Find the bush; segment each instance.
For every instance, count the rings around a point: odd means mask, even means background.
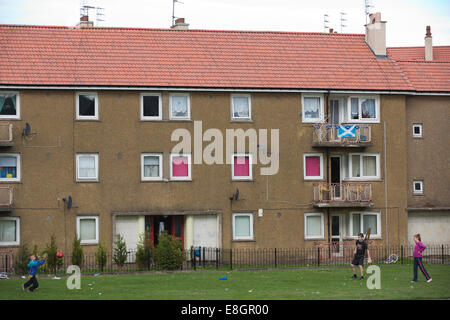
[[[157,266],[164,270],[175,270],[181,268],[183,260],[183,256],[181,248],[181,241],[168,234],[165,230],[158,238],[158,244],[154,250],[154,260]]]
[[[77,236],[75,236],[73,241],[72,248],[72,264],[80,267],[80,269],[81,269],[83,262],[83,250],[81,244],[81,239],[78,239]]]
[[[96,261],[99,268],[101,272],[103,272],[105,265],[106,267],[107,259],[107,252],[105,248],[103,247],[101,243],[100,242],[96,255]]]
[[[140,235],[139,240],[137,245],[136,258],[136,262],[139,269],[139,270],[143,270],[145,269],[150,270],[150,267],[152,255],[152,247],[149,242],[150,241],[145,241],[144,235]]]
[[[118,233],[115,243],[113,257],[114,262],[118,265],[120,271],[122,271],[128,255],[125,241],[124,241],[122,236]]]
[[[15,273],[23,275],[28,273],[28,264],[30,260],[31,253],[28,248],[26,244],[22,244],[19,249],[17,257],[15,263]]]
[[[58,250],[57,247],[56,242],[56,238],[53,234],[50,239],[50,246],[48,243],[47,246],[43,251],[42,254],[47,254],[47,258],[45,266],[47,266],[45,268],[47,272],[51,272],[55,271],[55,270],[58,265],[58,260],[56,256]],[[38,256],[35,257],[38,258]]]

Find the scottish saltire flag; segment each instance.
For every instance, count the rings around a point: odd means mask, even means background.
[[[338,137],[341,138],[354,138],[356,134],[356,125],[339,125],[338,130]]]

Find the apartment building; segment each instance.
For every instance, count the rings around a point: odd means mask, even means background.
[[[42,248],[54,233],[59,247],[69,252],[75,236],[79,237],[86,252],[95,251],[100,242],[111,250],[116,234],[122,234],[129,249],[135,248],[140,236],[156,245],[158,235],[164,230],[181,239],[184,247],[198,246],[230,248],[281,248],[312,247],[332,242],[337,255],[341,246],[369,228],[376,244],[399,244],[408,242],[408,216],[413,205],[410,179],[416,179],[410,162],[416,158],[411,153],[410,121],[416,121],[408,111],[423,99],[448,101],[449,84],[434,90],[418,88],[401,69],[401,64],[389,56],[385,42],[385,24],[378,13],[372,16],[364,34],[189,30],[184,21],[170,29],[104,28],[80,25],[76,28],[40,26],[0,25],[0,135],[0,250],[15,250],[24,243]],[[236,145],[222,156],[223,163],[205,163],[203,155],[214,148],[213,157],[226,147],[227,130],[247,134],[258,133],[256,147],[248,141],[244,152]],[[180,133],[190,133],[191,150],[173,151],[182,139]],[[271,164],[261,163],[261,153],[278,162],[274,174],[262,174]],[[433,181],[422,173],[425,189]],[[200,137],[201,151],[194,147]],[[259,133],[266,130],[267,140]],[[448,107],[437,105],[448,113]]]

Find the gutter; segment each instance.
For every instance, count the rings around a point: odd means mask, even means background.
[[[406,211],[410,212],[427,211],[431,212],[436,211],[450,211],[450,207],[436,207],[430,208],[432,207],[428,207],[424,208],[406,208]]]

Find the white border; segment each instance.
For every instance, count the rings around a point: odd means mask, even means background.
[[[98,165],[99,161],[98,157],[98,153],[77,153],[76,156],[76,181],[79,182],[98,182],[99,180],[99,167]],[[79,157],[82,156],[94,156],[95,160],[95,169],[96,177],[94,178],[80,178],[79,175]]]
[[[350,95],[347,99],[347,122],[350,123],[380,123],[380,96],[378,95]],[[376,118],[362,118],[361,100],[363,99],[374,99],[375,101],[375,106]],[[353,98],[358,98],[358,119],[352,119],[351,116],[351,99]]]
[[[324,122],[324,95],[320,93],[315,94],[311,93],[307,93],[309,94],[303,94],[301,95],[302,109],[302,122],[305,123],[320,123]],[[307,98],[319,98],[319,118],[305,118],[304,105],[305,107],[304,99]]]
[[[348,175],[348,179],[346,180],[357,181],[366,181],[379,180],[380,178],[380,155],[377,153],[349,153],[348,155],[348,159],[349,163],[348,166],[349,170]],[[363,157],[366,156],[375,156],[376,158],[376,165],[377,175],[375,176],[362,176],[363,172]],[[360,155],[360,172],[361,176],[359,177],[353,177],[352,174],[353,174],[352,167],[352,156],[356,155]]]
[[[324,214],[322,213],[305,213],[304,216],[304,239],[308,240],[315,239],[323,239],[324,237]],[[320,235],[316,235],[308,236],[307,233],[307,218],[311,216],[320,216],[321,220],[321,233]]]
[[[232,213],[232,217],[233,240],[254,240],[254,236],[253,227],[254,229],[253,222],[253,213]],[[238,216],[246,216],[250,217],[250,222],[249,220],[250,228],[250,235],[248,236],[241,236],[237,237],[235,234],[235,217],[237,217]]]
[[[0,217],[0,220],[15,220],[16,222],[16,241],[8,241],[10,242],[4,241],[0,241],[0,247],[5,246],[16,246],[20,245],[20,217],[16,217],[4,216],[5,217]]]
[[[16,120],[21,119],[20,114],[20,96],[19,92],[13,91],[0,91],[0,95],[16,95],[16,115],[0,115],[0,120],[9,120],[7,119]]]
[[[80,220],[85,219],[93,219],[95,220],[96,228],[96,236],[95,240],[81,240],[80,244],[81,243],[83,245],[89,245],[98,244],[99,236],[99,217],[97,216],[77,216],[77,239],[80,239]]]
[[[188,93],[183,93],[179,92],[181,93],[170,93],[169,96],[169,119],[172,120],[190,120],[191,114],[190,94]],[[187,116],[185,117],[176,117],[172,116],[172,98],[175,97],[181,97],[187,97]]]
[[[144,92],[140,94],[140,120],[143,121],[149,121],[162,120],[162,95],[159,93],[146,93]],[[144,97],[146,96],[157,96],[158,100],[159,116],[144,116]]]
[[[191,154],[170,154],[170,164],[169,162],[170,168],[170,180],[175,181],[191,181],[192,179],[192,173],[191,168],[192,164],[191,159]],[[173,157],[187,157],[188,159],[188,176],[186,177],[174,177],[173,174],[173,167],[172,165]]]
[[[355,214],[361,215],[360,220],[360,228],[361,232],[365,235],[363,231],[363,216],[366,215],[376,215],[377,217],[377,229],[378,233],[376,234],[371,233],[371,239],[381,239],[381,212],[377,211],[378,212],[366,212],[362,211],[364,212],[350,212],[349,235],[346,237],[349,239],[357,239],[358,237],[353,235],[353,215],[357,215]]]
[[[304,180],[323,180],[324,173],[323,159],[323,153],[304,153],[303,156],[303,166]],[[318,157],[316,156],[320,156],[320,176],[306,176],[306,157]]]
[[[252,181],[253,179],[253,159],[252,154],[247,154],[237,153],[231,155],[231,176],[233,181]],[[249,176],[240,176],[236,177],[234,174],[234,158],[236,157],[248,157],[249,159]]]
[[[16,182],[20,182],[21,180],[21,154],[19,153],[0,153],[0,157],[4,157],[2,156],[9,157],[16,157],[16,171],[17,177],[15,178],[0,178],[0,183]]]
[[[141,156],[141,180],[144,181],[161,181],[163,178],[163,154],[161,153],[142,153]],[[159,159],[159,176],[157,177],[145,177],[144,174],[144,158],[146,157],[149,156],[158,157]]]
[[[251,96],[250,94],[249,94],[232,94],[230,95],[231,113],[231,120],[238,120],[236,121],[243,120],[251,120],[252,118]],[[236,97],[240,98],[245,97],[248,99],[249,113],[249,117],[235,117],[234,114],[234,103],[233,98],[235,98]]]
[[[76,92],[76,120],[99,120],[99,110],[98,93],[96,92]],[[95,115],[93,116],[83,116],[79,114],[79,97],[80,95],[93,96],[95,97],[94,103],[95,107]]]
[[[422,138],[423,136],[423,124],[421,123],[413,123],[412,128],[412,134],[413,138]],[[421,128],[420,129],[420,134],[415,134],[414,130],[416,126],[417,127]]]

